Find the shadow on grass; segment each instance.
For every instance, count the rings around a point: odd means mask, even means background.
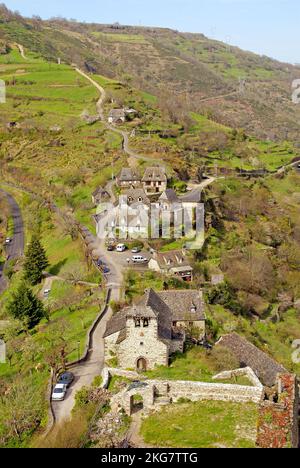
[[[59,262],[55,265],[54,265],[49,269],[49,273],[54,276],[57,276],[60,272],[61,268],[67,263],[67,259],[65,259]]]

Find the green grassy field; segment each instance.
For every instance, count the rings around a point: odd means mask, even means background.
[[[189,448],[255,448],[256,433],[256,429],[258,414],[256,405],[250,403],[242,404],[227,402],[206,402],[177,404],[167,407],[145,419],[142,425],[141,434],[147,444],[156,447]]]

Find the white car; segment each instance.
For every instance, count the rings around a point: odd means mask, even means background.
[[[133,256],[132,258],[132,262],[135,263],[144,263],[148,262],[148,259],[142,256],[138,255],[137,256]]]
[[[57,384],[53,390],[52,395],[52,400],[55,401],[63,401],[65,397],[67,390],[67,386],[64,384]]]
[[[120,244],[118,245],[117,246],[116,251],[118,252],[122,252],[121,253],[126,251],[126,246],[124,244]]]
[[[44,292],[44,297],[48,297],[51,291],[51,289],[45,289]]]
[[[6,238],[5,243],[5,245],[7,245],[11,243],[12,241],[12,239],[10,238]]]

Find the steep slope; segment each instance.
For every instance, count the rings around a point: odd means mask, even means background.
[[[200,34],[181,33],[167,29],[134,27],[115,25],[84,24],[60,19],[45,21],[38,19],[25,19],[2,9],[0,11],[0,40],[20,43],[34,51],[41,54],[48,60],[55,60],[59,57],[67,63],[76,63],[90,71],[114,78],[130,81],[135,85],[158,96],[161,91],[184,96],[188,107],[192,110],[212,116],[216,121],[235,127],[241,127],[261,138],[297,140],[300,116],[300,106],[293,105],[291,97],[291,81],[299,75],[296,67],[250,53],[207,38]]]

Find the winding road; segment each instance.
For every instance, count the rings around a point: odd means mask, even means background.
[[[142,160],[153,163],[155,161],[155,164],[161,166],[165,164],[159,160],[155,160],[153,158],[141,155],[137,153],[130,148],[129,141],[129,136],[127,132],[123,130],[119,129],[105,121],[104,108],[103,108],[105,101],[106,97],[106,93],[104,88],[87,74],[80,69],[75,67],[76,72],[89,81],[100,93],[100,97],[96,105],[97,111],[101,121],[105,124],[106,128],[121,136],[123,141],[122,143],[122,147],[124,151],[129,157],[129,164],[131,159],[136,160]]]
[[[11,242],[6,249],[7,257],[7,261],[15,260],[23,256],[24,250],[24,226],[21,211],[15,199],[8,193],[1,189],[0,190],[0,196],[5,197],[7,200],[10,207],[11,215],[13,219],[14,230],[14,234]],[[0,293],[4,292],[7,287],[7,282],[3,274],[3,272],[5,265],[0,265]]]

